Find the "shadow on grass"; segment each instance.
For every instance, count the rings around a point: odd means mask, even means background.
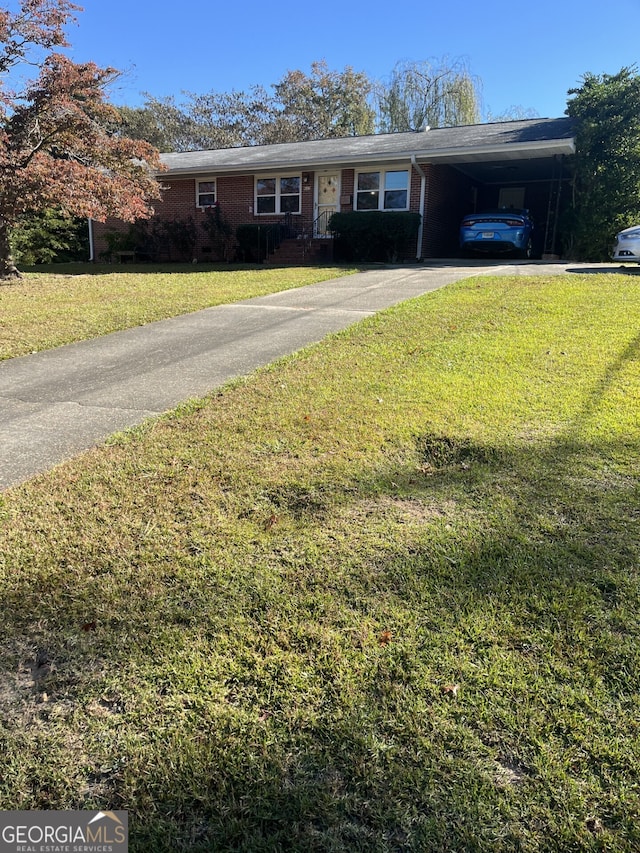
[[[595,814],[610,850],[632,850],[640,835],[622,791],[639,782],[622,735],[638,673],[632,610],[638,563],[638,481],[610,470],[599,477],[602,460],[614,460],[622,448],[586,446],[572,439],[520,452],[476,446],[467,441],[426,434],[416,442],[417,459],[353,490],[366,500],[368,521],[379,528],[385,514],[390,538],[420,505],[444,513],[430,525],[414,524],[400,546],[368,551],[359,565],[338,549],[337,562],[350,563],[348,577],[320,576],[300,558],[280,568],[281,577],[252,586],[249,571],[232,595],[215,581],[215,567],[195,560],[200,582],[158,573],[137,583],[128,577],[129,596],[116,587],[123,568],[103,560],[102,571],[116,570],[112,587],[73,569],[74,552],[57,571],[4,594],[5,633],[24,638],[22,668],[31,667],[29,695],[35,740],[16,758],[30,767],[31,782],[13,805],[36,808],[129,808],[133,850],[346,850],[600,850],[588,826]],[[57,753],[75,756],[74,746],[61,747],[59,723],[67,714],[72,745],[72,720],[85,717],[83,747],[76,767],[56,768]],[[231,645],[236,631],[241,664],[207,666],[224,636]],[[336,625],[346,625],[349,612],[355,633],[342,643],[335,640]],[[466,530],[459,512],[436,509],[454,505],[470,515],[486,513]],[[303,612],[292,618],[285,595],[304,598]],[[311,526],[322,509],[317,498],[312,511],[296,510]],[[451,699],[440,691],[445,682],[460,683],[460,695]],[[387,645],[379,639],[386,627],[395,635]],[[146,571],[141,553],[131,572]],[[590,477],[584,459],[597,459]],[[300,667],[310,670],[302,688]],[[372,627],[358,636],[358,622]],[[176,645],[167,659],[166,641]]]
[[[257,271],[277,268],[276,264],[236,263],[170,263],[160,264],[148,263],[144,264],[140,263],[109,264],[103,263],[78,263],[45,264],[21,267],[21,272],[53,275],[74,276],[121,274],[141,274],[148,275],[153,274],[174,275],[213,272],[238,271]],[[313,266],[317,268],[347,266],[351,269],[354,265],[343,265],[339,263]]]
[[[0,697],[7,760],[2,808],[129,808],[132,851],[497,851],[590,850],[631,851],[640,847],[637,792],[640,779],[631,755],[637,742],[639,498],[637,435],[618,441],[588,441],[584,428],[621,368],[639,357],[640,337],[606,370],[574,422],[560,438],[492,448],[455,435],[417,435],[413,449],[349,488],[332,494],[323,481],[301,488],[282,475],[281,490],[268,496],[278,513],[296,520],[286,533],[247,527],[248,539],[233,546],[246,560],[231,578],[220,555],[212,560],[216,529],[198,539],[207,512],[190,517],[176,495],[175,522],[191,545],[176,550],[149,521],[148,534],[105,553],[76,530],[73,541],[51,543],[54,565],[33,547],[33,575],[4,592],[4,649],[19,677]],[[30,732],[10,740],[21,721],[30,720]],[[90,503],[91,483],[78,484]]]
[[[613,264],[609,266],[602,265],[597,267],[568,267],[566,273],[585,274],[624,274],[632,276],[640,275],[640,265],[632,267],[620,264],[620,265]]]
[[[122,274],[192,274],[196,272],[204,272],[238,270],[256,270],[265,269],[265,265],[255,264],[247,264],[169,263],[160,264],[148,263],[125,263],[121,264],[95,263],[85,263],[78,262],[74,263],[45,264],[21,267],[21,272],[70,276]]]

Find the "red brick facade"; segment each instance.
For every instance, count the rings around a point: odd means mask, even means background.
[[[209,255],[208,237],[202,226],[206,216],[206,210],[197,206],[196,191],[196,178],[166,178],[162,180],[163,189],[162,200],[155,204],[156,220],[193,220],[197,237],[194,259],[199,261],[215,259]],[[216,200],[220,212],[229,223],[234,234],[238,226],[244,224],[265,224],[282,221],[283,217],[276,215],[256,215],[254,210],[255,202],[254,187],[256,178],[252,175],[210,175],[216,182]],[[108,256],[107,233],[115,231],[126,232],[128,226],[116,220],[109,220],[105,223],[94,223],[94,256],[97,261]],[[314,216],[314,195],[315,171],[302,172],[300,221],[312,224]],[[340,209],[346,212],[354,209],[354,196],[355,168],[341,169]],[[410,178],[409,207],[411,211],[420,213],[421,177],[417,171],[409,166]],[[424,247],[431,245],[426,238],[426,228]],[[198,180],[205,181],[208,176],[202,175]]]
[[[462,172],[449,166],[426,164],[417,168],[409,166],[410,176],[409,210],[423,214],[422,243],[411,255],[420,258],[455,257],[458,253],[458,227],[463,216],[475,210],[497,206],[497,187],[477,187],[473,181]],[[172,179],[162,179],[163,191],[162,200],[156,204],[156,219],[161,220],[193,220],[197,237],[194,259],[200,261],[219,260],[211,254],[210,240],[202,225],[206,216],[205,209],[197,207],[196,190],[196,178]],[[229,223],[233,234],[240,224],[265,224],[284,220],[282,215],[255,215],[255,175],[210,175],[216,182],[216,198],[220,212]],[[301,214],[292,216],[309,230],[314,217],[314,199],[315,171],[301,172]],[[94,223],[94,256],[97,261],[105,256],[108,248],[105,236],[108,231],[124,231],[128,228],[114,219],[104,223]],[[354,210],[355,168],[345,168],[341,170],[340,209],[346,211]],[[531,185],[527,188],[527,204],[541,207],[548,190],[547,184]],[[424,183],[424,211],[420,210],[423,179]],[[235,257],[235,247],[231,245],[229,260]],[[208,176],[202,175],[198,180],[205,181]]]

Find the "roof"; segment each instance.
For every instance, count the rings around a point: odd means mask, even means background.
[[[440,162],[447,163],[552,157],[557,154],[573,154],[575,149],[572,120],[568,118],[539,118],[535,119],[440,128],[409,132],[243,147],[163,154],[161,159],[167,168],[164,176],[194,175],[208,173],[250,174],[270,169],[305,169],[409,160],[413,157],[420,163]]]

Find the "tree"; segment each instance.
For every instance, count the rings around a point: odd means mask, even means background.
[[[145,140],[161,152],[170,152],[195,150],[196,144],[195,140],[200,136],[201,130],[190,116],[176,102],[174,96],[157,99],[146,93],[144,106],[132,108],[125,106],[118,107],[119,121],[113,129],[120,135],[134,139]]]
[[[296,141],[366,135],[374,131],[374,112],[367,101],[373,87],[366,75],[348,66],[341,72],[331,71],[324,60],[312,63],[311,72],[308,76],[301,71],[289,71],[274,87],[278,111],[273,125],[268,129],[273,141]]]
[[[640,221],[640,78],[635,67],[624,67],[616,75],[585,73],[580,87],[570,90],[566,113],[575,120],[576,153],[574,179],[574,200],[568,225],[573,244],[571,250],[576,257],[591,260],[605,260],[609,258],[615,232]]]
[[[19,11],[0,10],[0,280],[20,277],[11,256],[10,235],[12,226],[28,215],[53,208],[63,215],[102,219],[115,214],[126,221],[151,216],[151,201],[160,196],[160,189],[152,170],[160,167],[158,153],[150,144],[120,136],[112,131],[119,114],[106,100],[105,90],[118,74],[113,68],[102,69],[92,62],[76,64],[55,49],[67,46],[63,28],[81,8],[66,0],[19,0]],[[19,82],[34,66],[38,70],[35,79]]]
[[[288,71],[281,80],[271,86],[272,93],[259,84],[245,91],[213,92],[202,94],[186,93],[186,101],[180,105],[171,97],[159,99],[148,96],[143,107],[135,109],[120,107],[123,118],[122,132],[151,143],[163,151],[186,151],[256,145],[368,134],[374,130],[374,112],[368,102],[372,86],[366,75],[347,66],[343,71],[333,71],[322,61],[313,63],[309,75],[300,70]]]
[[[53,209],[47,209],[35,215],[22,219],[13,226],[11,232],[11,240],[12,254],[17,263],[31,265],[86,260],[89,255],[89,233],[86,219],[65,217]]]
[[[277,108],[274,100],[262,86],[255,85],[248,92],[233,90],[228,93],[211,92],[203,95],[190,95],[191,101],[186,111],[192,122],[192,144],[195,150],[264,144],[269,135],[266,130],[276,120]]]
[[[391,133],[418,130],[426,126],[441,127],[477,123],[479,119],[479,82],[472,76],[463,60],[451,60],[445,57],[441,61],[429,60],[417,62],[403,62],[395,65],[388,81],[379,85],[377,92],[378,125],[381,132]]]
[[[490,123],[503,122],[510,121],[525,120],[539,117],[539,113],[533,108],[526,108],[521,105],[511,105],[499,114],[494,114],[490,109],[486,111],[484,121]]]

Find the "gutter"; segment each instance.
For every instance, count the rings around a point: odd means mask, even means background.
[[[95,249],[94,242],[93,225],[93,221],[90,217],[87,221],[88,225],[89,247],[89,262],[92,263],[95,261]]]

